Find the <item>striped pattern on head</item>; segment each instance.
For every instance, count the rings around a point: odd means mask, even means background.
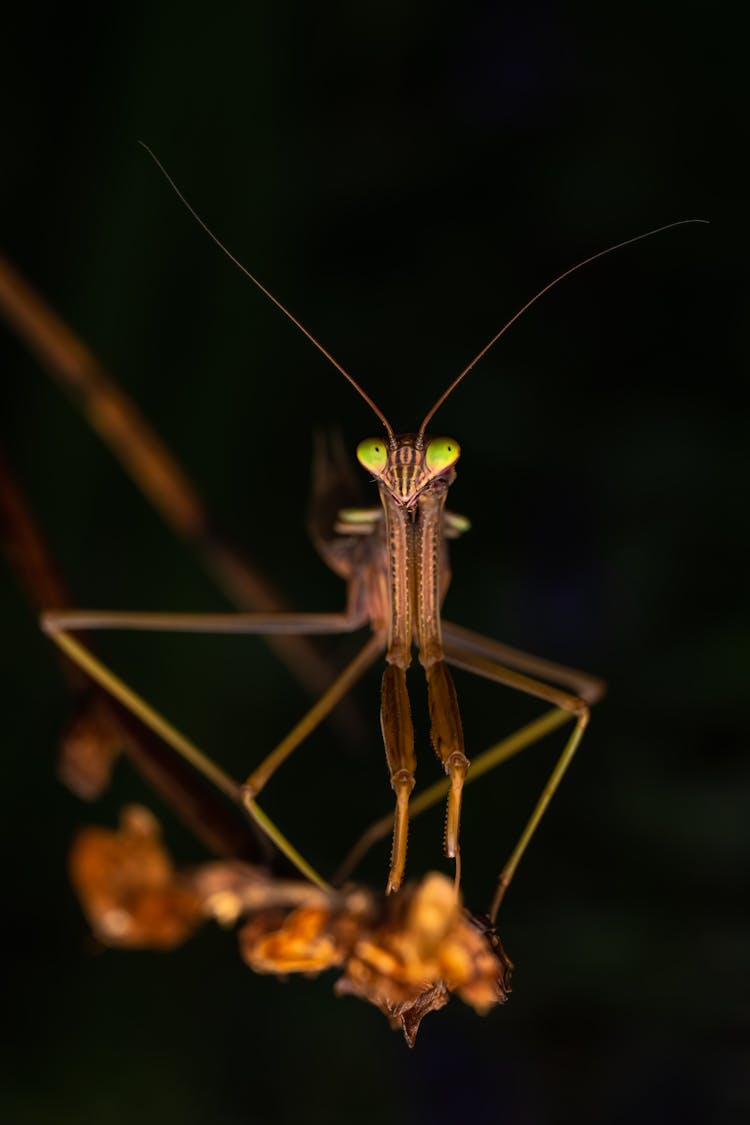
[[[420,434],[395,435],[391,441],[373,437],[361,442],[357,449],[358,460],[388,492],[399,505],[408,509],[413,508],[422,492],[440,479],[449,478],[448,483],[453,479],[455,465],[460,455],[460,445],[453,439],[446,437],[436,437],[425,441]]]

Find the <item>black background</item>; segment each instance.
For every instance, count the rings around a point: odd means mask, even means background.
[[[746,909],[748,847],[746,480],[740,366],[747,353],[744,233],[747,205],[740,170],[747,114],[743,33],[717,5],[476,5],[463,9],[404,0],[397,4],[111,4],[98,13],[27,5],[3,45],[2,243],[9,254],[111,368],[189,468],[218,518],[303,608],[337,608],[342,592],[309,547],[304,530],[313,427],[338,425],[350,447],[379,427],[348,385],[208,242],[135,142],[148,141],[216,232],[357,376],[400,431],[414,428],[439,392],[515,309],[559,271],[602,247],[676,219],[707,218],[619,252],[566,282],[528,314],[441,410],[438,425],[464,448],[451,505],[471,518],[474,530],[456,546],[448,615],[506,641],[606,676],[611,690],[509,893],[499,921],[517,970],[511,1003],[483,1019],[457,1003],[426,1022],[413,1053],[372,1008],[332,997],[331,982],[256,978],[241,964],[231,935],[207,931],[174,955],[95,953],[65,878],[65,850],[78,822],[113,822],[122,801],[147,796],[125,765],[101,807],[85,809],[54,781],[52,749],[68,708],[55,659],[8,571],[0,584],[2,635],[4,938],[11,975],[1,1108],[5,1120],[125,1122],[447,1121],[736,1122],[750,1111]],[[3,331],[1,436],[80,604],[123,608],[224,609],[223,601],[37,365]],[[255,640],[127,637],[106,643],[111,662],[239,778],[306,706],[283,667]],[[360,745],[343,745],[325,729],[268,790],[267,805],[316,865],[329,872],[359,828],[391,805],[377,725],[377,673],[356,694],[373,734]],[[555,755],[551,740],[468,792],[463,836],[467,899],[480,910]],[[539,712],[536,704],[457,676],[469,748],[474,753]],[[442,867],[440,811],[415,823],[410,868]],[[184,861],[202,854],[164,812],[167,838]],[[438,776],[419,708],[420,781]],[[380,886],[387,866],[386,846],[372,856],[363,876]]]

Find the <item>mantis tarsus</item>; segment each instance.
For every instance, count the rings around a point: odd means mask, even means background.
[[[179,753],[209,781],[244,808],[302,874],[327,892],[331,888],[260,809],[256,799],[274,772],[334,708],[382,653],[385,657],[381,701],[381,726],[396,805],[387,891],[397,891],[403,879],[411,792],[414,786],[415,752],[406,674],[415,644],[427,679],[432,744],[448,778],[416,799],[411,806],[421,811],[447,792],[445,852],[458,860],[461,798],[469,767],[450,664],[544,700],[553,706],[549,714],[475,759],[471,779],[570,720],[575,724],[517,843],[500,874],[489,914],[494,922],[502,897],[584,734],[591,706],[602,695],[602,683],[593,677],[515,650],[441,619],[441,607],[449,583],[446,540],[466,530],[467,522],[444,507],[460,450],[454,439],[428,436],[427,427],[439,408],[475,365],[525,311],[565,277],[606,254],[681,223],[672,223],[621,242],[574,265],[535,294],[489,341],[437,399],[415,434],[397,434],[379,407],[317,339],[219,242],[165,173],[181,200],[227,255],[313,343],[371,407],[385,429],[385,436],[360,442],[357,459],[378,482],[381,509],[343,509],[332,529],[313,524],[316,544],[325,560],[347,583],[346,607],[340,612],[298,613],[260,612],[219,615],[138,613],[52,609],[43,614],[42,626],[64,653]],[[102,629],[264,634],[273,637],[354,631],[369,624],[373,634],[348,666],[329,684],[313,707],[240,786],[103,664],[74,633]],[[382,833],[381,821],[365,833],[337,876],[343,880],[368,844]],[[316,467],[319,479],[334,471],[337,454],[320,450]]]

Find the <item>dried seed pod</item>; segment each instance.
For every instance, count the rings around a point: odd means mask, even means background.
[[[122,948],[170,949],[187,939],[202,921],[212,918],[225,926],[243,922],[238,934],[241,956],[254,971],[284,977],[294,973],[313,975],[337,969],[336,993],[362,998],[379,1008],[412,1046],[423,1016],[444,1006],[454,993],[481,1014],[508,998],[511,966],[494,931],[464,909],[451,880],[435,872],[403,888],[397,896],[378,896],[366,888],[351,886],[340,892],[327,892],[301,880],[280,879],[264,868],[234,861],[215,861],[187,871],[177,871],[165,849],[156,819],[143,807],[131,806],[123,810],[119,831],[88,827],[79,833],[70,856],[71,877],[96,936],[105,944]]]

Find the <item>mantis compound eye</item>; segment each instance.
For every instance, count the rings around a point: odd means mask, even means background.
[[[447,469],[457,461],[460,455],[460,446],[454,439],[446,437],[438,437],[429,442],[425,451],[425,464],[431,474],[437,474]]]
[[[381,475],[386,468],[388,456],[388,446],[386,440],[379,438],[371,438],[363,440],[357,447],[356,455],[361,465],[375,476]]]

